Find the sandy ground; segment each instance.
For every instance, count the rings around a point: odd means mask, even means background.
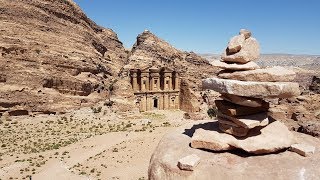
[[[95,109],[89,108],[85,108],[69,113],[61,115],[40,115],[33,117],[16,117],[2,118],[0,126],[0,133],[1,137],[0,144],[0,180],[13,179],[27,179],[31,176],[33,180],[56,179],[137,179],[147,179],[148,164],[151,156],[158,143],[163,135],[173,129],[188,122],[183,117],[183,111],[156,111],[145,113],[140,113],[136,111],[128,112],[117,112],[103,105],[97,105]]]

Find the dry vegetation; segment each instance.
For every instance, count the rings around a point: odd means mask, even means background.
[[[54,175],[62,164],[66,167],[58,172],[65,177],[79,178],[112,179],[146,179],[149,159],[155,147],[163,134],[169,130],[186,122],[181,111],[170,111],[172,112],[161,111],[149,112],[141,114],[135,111],[127,112],[118,112],[112,107],[101,104],[90,108],[84,108],[70,113],[58,115],[40,115],[33,117],[24,116],[16,117],[2,117],[0,125],[0,133],[1,137],[0,142],[0,179],[28,179],[29,176],[36,177],[41,177],[41,173]]]

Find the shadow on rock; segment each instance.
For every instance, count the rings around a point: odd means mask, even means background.
[[[208,122],[200,124],[193,125],[190,129],[184,129],[186,130],[182,133],[190,137],[192,137],[196,129],[202,128],[202,129],[206,130],[217,131],[223,133],[219,128],[219,126],[218,121],[213,121],[215,122]]]

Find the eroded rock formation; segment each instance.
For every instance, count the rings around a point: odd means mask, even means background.
[[[8,0],[4,0],[0,2],[0,76],[0,97],[1,111],[8,111],[23,110],[35,112],[42,111],[63,112],[69,109],[77,108],[84,105],[89,105],[106,97],[108,87],[117,75],[122,66],[127,62],[127,55],[121,43],[118,39],[116,34],[110,29],[102,28],[89,19],[73,1],[69,0],[18,0],[14,1]]]
[[[175,70],[179,73],[181,81],[180,86],[181,87],[180,94],[180,109],[184,110],[188,112],[196,112],[200,110],[200,105],[202,101],[200,93],[201,89],[202,91],[201,79],[207,77],[217,71],[217,68],[212,67],[208,61],[192,52],[184,52],[177,49],[172,46],[168,43],[154,35],[150,31],[146,30],[137,37],[137,40],[130,53],[129,58],[129,63],[123,68],[127,70],[135,68],[141,69],[142,67],[146,67],[152,65],[159,68],[162,67],[167,67]]]

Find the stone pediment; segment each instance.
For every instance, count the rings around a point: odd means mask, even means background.
[[[141,72],[157,72],[162,71],[167,72],[171,72],[176,71],[172,69],[167,67],[160,67],[152,66],[148,65],[150,66],[144,66],[140,68]]]
[[[155,68],[154,67],[150,65],[145,65],[147,66],[143,66],[140,68],[141,72],[149,72],[150,67],[151,68]]]
[[[176,71],[168,67],[163,67],[163,71],[166,72],[171,72]]]

